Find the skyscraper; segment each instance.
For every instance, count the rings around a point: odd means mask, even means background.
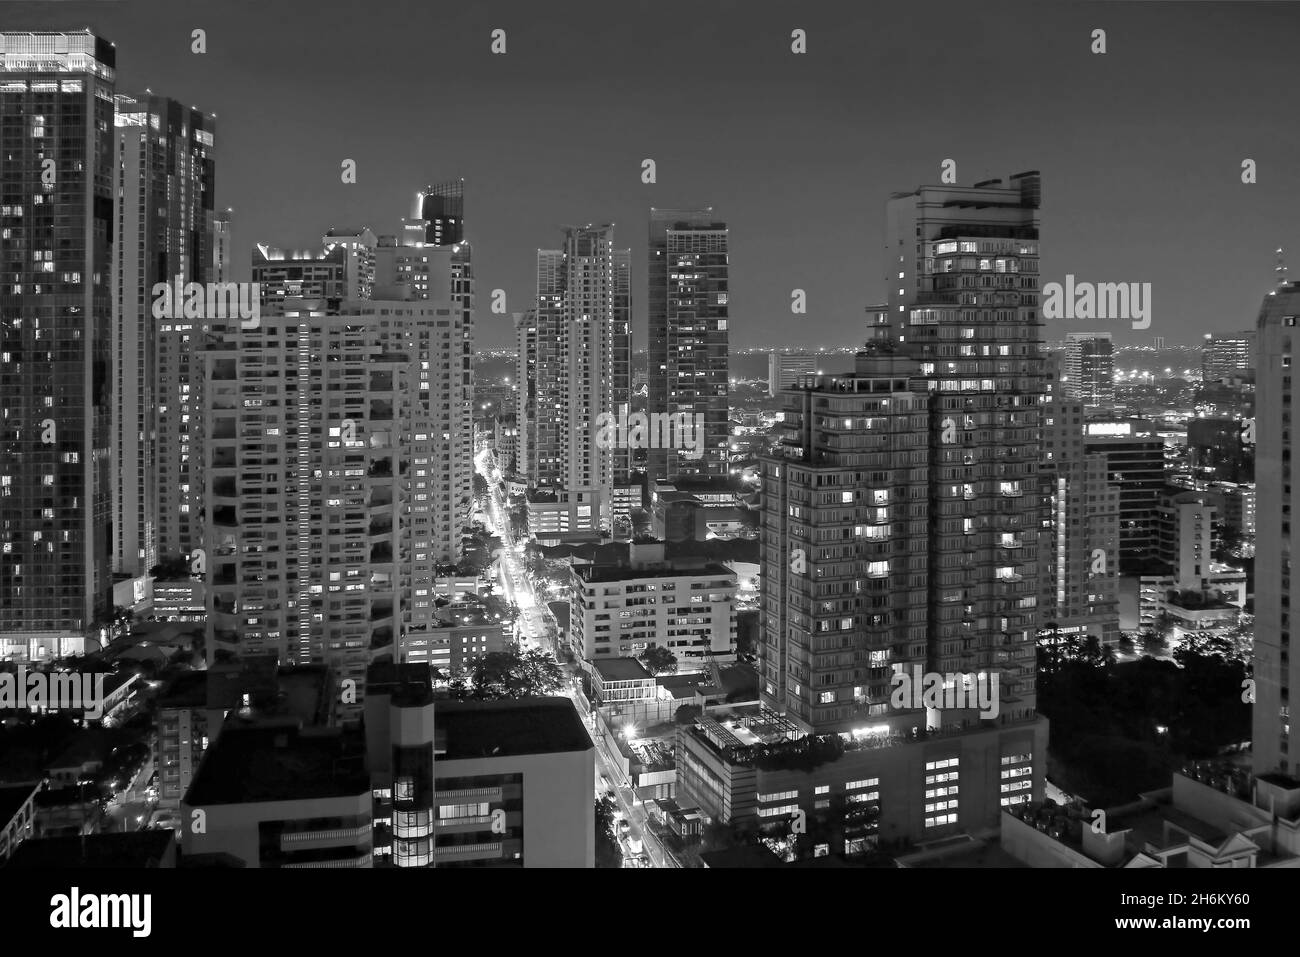
[[[25,658],[72,653],[110,603],[112,523],[110,458],[112,406],[113,214],[115,181],[113,159],[115,51],[112,44],[88,31],[76,32],[0,32],[0,127],[5,138],[0,157],[0,267],[6,278],[0,290],[0,403],[6,414],[0,422],[0,657]]]
[[[464,179],[457,179],[427,186],[417,195],[414,216],[424,227],[424,242],[433,247],[450,249],[452,256],[452,299],[459,312],[462,340],[459,370],[464,388],[462,428],[461,441],[472,457],[473,441],[475,310],[475,280],[472,261],[472,245],[466,238],[464,212]],[[464,524],[469,523],[473,493],[472,484],[473,470],[471,466],[457,474],[457,485]],[[414,245],[409,240],[402,245]]]
[[[1065,397],[1077,399],[1086,407],[1099,407],[1109,410],[1115,405],[1113,343],[1111,333],[1068,333],[1066,339],[1064,370]]]
[[[846,854],[873,844],[885,830],[916,840],[994,824],[1000,809],[1041,796],[1048,723],[1036,713],[1035,681],[1039,594],[1037,539],[1042,517],[1038,473],[1044,376],[1038,304],[1039,177],[1029,173],[968,188],[940,186],[894,195],[887,207],[890,298],[851,374],[807,378],[788,390],[781,444],[763,463],[761,700],[780,716],[761,723],[780,730],[759,743],[779,749],[799,734],[818,737],[834,760],[814,770],[813,791],[756,763],[744,769],[756,788],[757,818],[835,808],[824,795],[844,790],[838,826]],[[705,721],[679,737],[679,788],[716,813],[719,785],[733,805],[748,794],[740,771],[756,748]],[[935,707],[899,690],[929,674],[951,689],[982,687],[990,707],[978,708],[969,696]]]
[[[222,647],[237,654],[275,653],[283,663],[327,662],[339,678],[364,684],[365,669],[378,653],[393,654],[401,639],[429,630],[437,621],[433,587],[439,565],[458,558],[460,523],[452,469],[460,379],[442,369],[460,357],[459,319],[446,294],[426,301],[350,301],[332,315],[321,300],[288,299],[251,329],[236,323],[221,330],[205,351],[205,501],[209,655]],[[450,287],[449,253],[436,250],[430,273]]]
[[[1040,476],[1045,513],[1038,541],[1041,627],[1047,640],[1094,636],[1100,644],[1115,644],[1119,637],[1118,592],[1120,504],[1119,486],[1110,484],[1107,455],[1086,450],[1084,404],[1063,394],[1057,374],[1060,362],[1054,357],[1048,366],[1052,389],[1043,406],[1043,454]]]
[[[1290,750],[1290,688],[1300,686],[1300,656],[1291,656],[1292,611],[1300,607],[1300,576],[1293,576],[1292,560],[1297,511],[1300,507],[1293,475],[1293,366],[1300,313],[1300,282],[1288,282],[1266,295],[1257,322],[1258,340],[1254,363],[1257,371],[1256,464],[1260,480],[1256,489],[1258,513],[1272,518],[1258,523],[1256,534],[1255,628],[1253,677],[1255,682],[1252,743],[1255,774],[1281,773],[1293,780],[1300,778],[1300,758]]]
[[[704,427],[702,455],[694,456],[681,449],[654,449],[649,452],[647,473],[653,478],[674,479],[683,474],[727,475],[727,441],[729,433],[728,323],[729,309],[729,233],[725,223],[716,221],[711,207],[696,209],[651,209],[648,254],[648,412],[701,417]]]
[[[114,282],[113,443],[114,571],[141,576],[165,557],[188,556],[197,543],[197,492],[193,467],[198,457],[191,427],[198,418],[192,348],[198,337],[192,320],[180,313],[156,319],[153,313],[154,284],[215,282],[214,223],[214,117],[162,96],[147,94],[139,97],[117,96],[115,117],[118,157]]]
[[[928,560],[929,617],[928,652],[932,671],[999,671],[1003,715],[1031,718],[1035,713],[1035,648],[1038,613],[1036,530],[1041,520],[1037,472],[1041,449],[1041,402],[1044,389],[1039,292],[1039,211],[1042,181],[1036,171],[970,186],[928,186],[892,198],[887,206],[887,240],[889,329],[899,350],[917,361],[930,404]]]
[[[537,376],[538,344],[536,312],[531,310],[513,315],[516,333],[517,440],[515,471],[527,481],[536,474],[536,460]]]
[[[613,248],[613,225],[564,228],[563,248],[538,251],[535,380],[535,413],[527,422],[532,471],[527,477],[531,487],[545,490],[531,497],[530,508],[542,521],[529,527],[544,525],[569,536],[588,537],[611,523],[615,467],[627,460],[627,447],[598,441],[602,415],[617,415],[617,398],[630,394],[630,360],[626,355],[630,317],[630,250]]]

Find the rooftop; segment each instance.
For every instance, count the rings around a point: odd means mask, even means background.
[[[604,583],[645,579],[666,578],[727,578],[734,582],[735,572],[720,563],[708,562],[696,567],[690,568],[666,564],[655,567],[633,567],[626,565],[577,565],[573,567],[574,574],[585,582],[592,583]]]
[[[652,680],[652,677],[646,668],[635,658],[627,657],[620,658],[602,658],[596,659],[591,663],[604,681]]]
[[[184,800],[190,806],[213,805],[356,796],[369,793],[369,779],[362,766],[360,749],[350,737],[338,734],[304,735],[296,729],[280,727],[226,727],[205,755]]]
[[[571,700],[561,697],[535,697],[510,700],[439,702],[434,713],[441,759],[466,759],[517,755],[585,751],[594,746]]]
[[[371,664],[366,675],[366,696],[387,695],[398,705],[404,707],[420,707],[433,701],[431,673],[428,664],[397,664],[391,661],[378,661]]]

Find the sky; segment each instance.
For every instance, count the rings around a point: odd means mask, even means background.
[[[862,341],[865,305],[884,300],[884,205],[890,194],[939,181],[942,161],[953,158],[962,186],[1035,168],[1043,177],[1041,281],[1150,282],[1152,325],[1141,332],[1122,321],[1050,320],[1047,340],[1071,331],[1111,330],[1120,344],[1193,343],[1205,334],[1253,327],[1262,297],[1271,288],[1276,247],[1291,249],[1293,279],[1300,276],[1300,125],[1295,122],[1300,4],[1179,2],[781,3],[764,0],[587,0],[451,3],[441,0],[45,0],[0,2],[0,29],[93,29],[117,45],[118,92],[150,90],[216,114],[216,206],[233,208],[236,279],[247,279],[252,245],[315,246],[329,227],[365,225],[392,234],[425,183],[463,177],[478,291],[477,336],[482,350],[513,346],[512,312],[528,308],[535,293],[535,249],[558,247],[561,224],[615,223],[617,244],[633,248],[634,343],[645,348],[645,254],[649,207],[708,206],[731,227],[731,347],[837,347]],[[791,290],[807,292],[807,316],[791,316]],[[505,290],[507,315],[488,311],[493,289]],[[790,52],[794,29],[806,30],[807,53]],[[1257,183],[1242,184],[1242,160],[1256,161]],[[1106,54],[1091,53],[1093,30],[1106,30]],[[357,161],[357,183],[342,183],[343,160]],[[206,30],[206,54],[191,52],[195,28]],[[495,29],[505,30],[506,54],[490,52]],[[645,158],[655,159],[657,182],[641,182]]]

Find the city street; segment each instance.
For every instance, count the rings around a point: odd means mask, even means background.
[[[520,608],[520,628],[526,642],[525,647],[542,647],[553,654],[555,650],[548,636],[556,625],[545,603],[537,603],[525,571],[521,551],[516,548],[508,513],[499,484],[500,474],[490,450],[482,450],[475,459],[477,470],[487,483],[489,491],[485,513],[492,532],[504,543],[499,552],[499,572],[502,588],[508,600]],[[566,686],[566,694],[571,698],[596,744],[596,768],[595,795],[600,797],[612,786],[621,813],[630,823],[630,838],[641,841],[653,867],[680,867],[647,825],[648,816],[642,804],[636,799],[629,781],[609,758],[595,729],[592,713],[576,681]],[[620,833],[620,845],[625,844]]]

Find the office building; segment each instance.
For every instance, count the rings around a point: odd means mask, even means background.
[[[798,378],[817,373],[818,357],[810,354],[779,352],[770,352],[769,357],[769,369],[768,376],[770,397],[778,397],[784,390],[793,386]]]
[[[0,289],[0,406],[7,411],[0,423],[0,659],[20,662],[82,652],[84,639],[110,607],[113,522],[111,479],[113,261],[115,240],[114,96],[115,52],[112,43],[89,32],[0,32],[0,122],[6,137],[0,155],[0,269],[7,279]]]
[[[1106,458],[1109,483],[1118,486],[1120,494],[1120,562],[1122,574],[1130,574],[1149,558],[1155,546],[1155,527],[1159,497],[1166,484],[1164,440],[1156,433],[1154,425],[1147,420],[1115,418],[1091,418],[1085,425],[1085,452],[1102,454]]]
[[[1256,331],[1245,331],[1226,335],[1206,334],[1202,347],[1202,382],[1209,383],[1250,376],[1254,374],[1256,353]]]
[[[695,450],[649,448],[646,473],[653,479],[674,479],[683,475],[727,475],[727,440],[730,432],[728,399],[729,235],[726,224],[716,220],[712,209],[651,209],[648,251],[648,412],[685,415],[704,424],[701,446]]]
[[[1080,401],[1085,407],[1111,410],[1115,402],[1114,369],[1114,349],[1111,333],[1069,333],[1066,337],[1066,343],[1063,373],[1066,396]]]
[[[172,308],[155,317],[155,283],[215,283],[218,250],[214,248],[214,117],[159,95],[116,97],[115,132],[118,156],[113,305],[113,489],[114,571],[141,577],[165,558],[189,555],[199,542],[198,513],[200,501],[195,467],[200,457],[193,443],[199,413],[195,350],[203,320],[185,316],[184,309]]]

